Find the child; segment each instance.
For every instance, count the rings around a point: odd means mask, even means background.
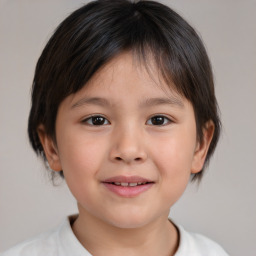
[[[32,104],[28,127],[29,137],[33,148],[44,160],[53,175],[59,174],[63,177],[77,201],[79,214],[69,217],[58,229],[23,243],[6,252],[3,256],[45,255],[49,256],[84,255],[173,255],[177,256],[192,255],[227,255],[221,247],[206,237],[188,232],[168,218],[170,208],[180,198],[190,179],[199,181],[218,141],[220,126],[210,63],[203,45],[193,28],[170,8],[153,1],[144,1],[133,3],[127,0],[99,0],[90,3],[77,10],[61,23],[46,46],[37,64],[33,83]]]

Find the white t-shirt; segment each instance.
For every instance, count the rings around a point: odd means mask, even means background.
[[[50,232],[45,233],[38,236],[30,240],[24,242],[16,246],[1,254],[0,256],[92,256],[80,243],[74,234],[71,227],[70,222],[70,218],[66,218],[66,220],[56,229]],[[177,225],[180,235],[179,247],[174,256],[229,256],[218,244],[207,238],[201,235],[185,231],[183,227]]]

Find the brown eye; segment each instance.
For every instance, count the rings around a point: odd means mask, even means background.
[[[90,124],[88,125],[98,126],[105,125],[109,124],[109,121],[105,118],[101,116],[91,116],[91,117],[84,120],[83,123]]]
[[[147,121],[147,124],[152,125],[156,125],[158,126],[165,125],[171,122],[171,120],[164,116],[160,116],[161,115],[157,116],[154,116]]]

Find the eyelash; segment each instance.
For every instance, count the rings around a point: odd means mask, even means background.
[[[84,123],[91,126],[99,126],[106,125],[105,122],[106,121],[107,121],[109,125],[111,123],[104,117],[100,115],[94,115],[92,116],[91,116],[83,120],[82,123]],[[104,120],[104,123],[103,124],[99,124],[97,125],[93,124],[93,119],[96,118],[94,119],[99,118],[100,118]],[[90,120],[90,124],[89,122]]]
[[[100,115],[94,115],[82,120],[82,123],[84,123],[91,126],[96,126],[109,125],[110,123],[106,118]],[[149,122],[151,119],[151,124],[148,125],[157,126],[164,126],[169,124],[173,122],[171,119],[163,115],[156,115],[147,120],[146,124],[148,124],[148,120]],[[156,124],[154,125],[152,121],[153,118],[162,118],[164,119],[164,123],[162,124]],[[94,118],[96,122],[96,118],[101,118],[101,122],[104,121],[103,123],[97,124],[93,124],[93,120]],[[105,123],[106,121],[108,122],[107,124]],[[156,119],[155,121],[157,121]]]

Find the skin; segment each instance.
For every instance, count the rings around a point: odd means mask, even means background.
[[[79,215],[72,226],[74,233],[85,248],[94,255],[173,255],[177,249],[179,241],[178,232],[174,224],[168,218],[170,208],[180,197],[184,191],[189,181],[190,175],[198,172],[202,169],[210,142],[214,131],[214,125],[210,120],[205,126],[202,144],[197,141],[195,120],[193,108],[190,102],[175,92],[173,85],[167,85],[159,78],[158,71],[151,62],[150,76],[143,66],[137,63],[130,52],[118,56],[97,72],[87,84],[80,91],[65,98],[59,107],[56,123],[56,143],[46,134],[43,125],[39,126],[38,133],[50,166],[55,171],[63,170],[65,178],[69,188],[78,202]],[[108,178],[119,175],[128,176],[136,175],[154,181],[150,189],[134,197],[121,197],[110,191],[103,185],[102,181]],[[103,116],[103,125],[93,125],[91,115]],[[162,116],[160,124],[155,125],[153,116]],[[155,101],[151,98],[160,98],[165,100]],[[90,100],[96,97],[102,100]]]

